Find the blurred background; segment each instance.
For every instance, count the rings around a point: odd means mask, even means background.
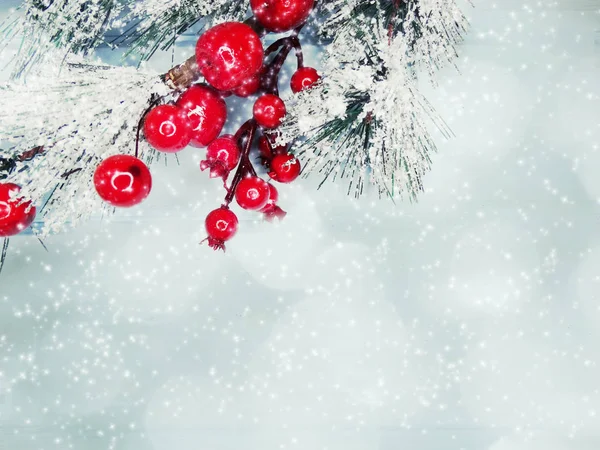
[[[263,223],[243,214],[239,231],[222,255],[204,246],[204,216],[222,200],[222,185],[198,170],[203,151],[189,147],[174,159],[153,166],[154,192],[141,207],[91,221],[71,231],[44,239],[48,252],[33,235],[13,238],[0,280],[0,448],[14,450],[227,450],[231,449],[376,450],[590,450],[600,448],[600,294],[600,102],[600,2],[593,0],[536,1],[478,0],[464,7],[472,25],[454,66],[440,71],[438,86],[421,86],[456,135],[448,141],[437,134],[438,151],[419,202],[379,200],[373,193],[358,200],[346,196],[346,184],[326,184],[318,191],[319,175],[280,189],[281,204],[289,215],[279,224]],[[191,55],[195,37],[181,40],[175,51],[157,55],[148,65],[161,73]],[[101,48],[97,55],[108,63],[122,64],[121,53]],[[0,55],[2,79],[6,79],[10,48]],[[1,0],[0,19],[19,1]],[[319,48],[310,48],[307,61],[318,66]]]

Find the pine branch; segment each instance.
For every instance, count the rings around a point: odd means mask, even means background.
[[[248,0],[144,0],[135,2],[123,21],[128,24],[120,36],[112,40],[111,44],[121,46],[128,45],[129,49],[125,56],[137,55],[141,61],[145,61],[152,57],[159,50],[168,50],[182,34],[199,25],[199,33],[206,26],[215,22],[234,21],[242,21],[247,14],[249,4]]]
[[[14,15],[8,18],[0,28],[0,36],[4,36],[0,42],[0,47],[7,46],[13,39],[20,38],[22,42],[15,57],[15,67],[12,74],[13,78],[18,78],[30,73],[32,69],[58,54],[58,58],[64,58],[71,54],[87,54],[99,44],[108,28],[111,20],[121,12],[121,6],[117,0],[25,0],[23,4]]]
[[[167,95],[172,92],[157,74],[143,72],[133,69],[76,62],[67,64],[66,69],[59,77],[42,77],[30,80],[28,84],[10,83],[0,86],[0,95],[12,107],[0,110],[0,141],[13,145],[3,152],[9,180],[21,186],[23,195],[41,205],[49,193],[54,192],[46,207],[39,215],[44,222],[44,233],[61,230],[67,223],[74,223],[102,210],[105,206],[95,194],[92,182],[93,173],[100,160],[114,154],[133,154],[139,117],[154,97]],[[156,153],[143,143],[140,156],[148,161],[156,157]],[[43,147],[43,151],[33,151]]]
[[[436,70],[456,57],[455,46],[460,41],[465,28],[465,19],[452,0],[435,0],[425,5],[416,1],[379,0],[367,2],[337,2],[324,19],[325,29],[334,36],[327,46],[324,76],[321,84],[310,91],[288,101],[292,102],[280,142],[306,136],[296,143],[296,151],[305,162],[304,174],[319,173],[324,180],[348,179],[350,193],[360,196],[368,179],[376,187],[380,195],[392,197],[405,196],[414,200],[423,187],[422,178],[430,167],[430,154],[437,150],[428,130],[435,123],[447,136],[450,132],[416,87],[417,74],[429,76],[432,81]]]

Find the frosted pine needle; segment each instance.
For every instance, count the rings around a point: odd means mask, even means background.
[[[289,113],[283,128],[281,142],[303,136],[294,149],[305,162],[304,174],[318,173],[324,180],[349,179],[349,192],[357,196],[362,194],[367,181],[375,185],[379,193],[393,197],[406,196],[413,198],[423,189],[422,178],[430,168],[430,154],[436,150],[430,135],[430,126],[435,123],[448,135],[448,130],[418,89],[416,78],[425,75],[434,83],[436,71],[456,57],[455,47],[466,27],[466,20],[453,0],[429,0],[402,2],[366,2],[338,0],[321,7],[327,12],[322,17],[323,27],[333,38],[326,48],[322,82],[307,92],[286,99]],[[370,27],[365,26],[366,14],[373,16]]]
[[[9,155],[18,155],[35,147],[44,146],[44,153],[27,163],[26,170],[14,172],[6,180],[23,186],[22,193],[40,206],[48,194],[53,192],[50,202],[42,213],[45,232],[61,230],[67,222],[72,223],[101,211],[105,206],[95,192],[92,179],[96,166],[102,159],[115,154],[133,154],[138,121],[149,104],[149,97],[167,95],[169,91],[156,74],[146,73],[135,69],[71,62],[59,76],[32,78],[27,84],[14,82],[0,86],[0,95],[9,107],[0,110],[0,141],[11,144]],[[142,143],[141,156],[145,159],[151,158],[154,152]],[[75,170],[69,177],[64,175]]]
[[[44,63],[49,55],[54,55],[57,49],[61,49],[63,58],[70,54],[85,54],[97,46],[103,40],[103,36],[111,19],[119,14],[121,7],[118,0],[86,0],[85,2],[68,0],[25,0],[22,6],[0,26],[0,47],[8,45],[11,41],[17,39],[21,40],[19,50],[15,57],[15,68],[12,76],[17,78],[28,73],[37,66]]]

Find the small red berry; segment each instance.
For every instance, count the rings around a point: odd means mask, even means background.
[[[196,56],[199,69],[209,84],[219,90],[226,91],[234,89],[241,85],[247,79],[259,73],[263,62],[264,53],[260,37],[250,26],[240,22],[225,22],[211,28],[201,35],[196,46]]]
[[[269,188],[269,197],[267,203],[267,204],[259,211],[264,212],[269,209],[274,205],[275,205],[279,197],[278,192],[274,185],[270,184],[272,183],[267,183]]]
[[[236,167],[239,161],[240,151],[233,135],[223,135],[209,144],[207,151],[207,158],[210,159],[222,162],[227,170],[231,171]]]
[[[263,163],[264,164],[268,163],[273,157],[273,152],[270,144],[268,140],[265,136],[261,136],[258,141],[258,145],[259,155]]]
[[[216,250],[220,249],[225,250],[225,242],[231,239],[236,234],[238,226],[238,220],[236,215],[227,207],[223,206],[210,212],[205,219],[205,228],[208,235],[207,240],[210,247]]]
[[[265,94],[258,98],[255,103],[253,109],[253,114],[255,119],[260,126],[270,129],[278,127],[281,123],[286,114],[286,108],[282,99],[275,95],[271,94]]]
[[[290,30],[302,24],[309,16],[314,4],[314,0],[251,0],[250,3],[252,10],[257,19],[268,31],[277,32],[282,32]]]
[[[181,107],[187,114],[192,127],[192,145],[203,147],[207,145],[219,135],[227,119],[227,105],[221,96],[213,89],[207,86],[195,85],[186,90],[179,98],[177,102],[177,106]]]
[[[249,210],[260,210],[266,205],[269,199],[269,184],[257,176],[250,176],[252,177],[243,178],[238,185],[235,192],[235,198],[240,207]]]
[[[12,183],[0,183],[0,237],[6,237],[15,235],[24,230],[32,224],[36,215],[36,208],[29,202],[20,203],[22,199],[18,198],[12,198],[11,194],[21,191],[21,187]]]
[[[96,191],[104,201],[114,206],[121,207],[130,207],[141,203],[150,193],[152,186],[152,178],[149,170],[145,163],[131,155],[116,155],[108,158],[101,162],[95,171],[93,179]]]
[[[235,168],[239,162],[240,152],[239,148],[233,136],[229,135],[224,135],[211,142],[208,146],[206,160],[201,161],[200,165],[201,171],[210,168],[210,178],[222,177],[225,180],[231,170]]]
[[[265,207],[263,207],[260,211],[264,216],[267,221],[271,221],[276,218],[282,219],[288,214],[280,208],[276,203],[278,199],[278,193],[277,189],[273,185],[269,183],[269,199]]]
[[[295,180],[299,176],[301,169],[300,161],[290,154],[286,155],[276,155],[272,160],[270,164],[270,171],[268,174],[272,179],[281,183],[289,183]]]
[[[316,69],[309,67],[303,67],[299,69],[292,75],[290,83],[291,88],[294,93],[297,93],[313,86],[320,78]]]
[[[277,205],[273,205],[267,209],[265,209],[261,210],[264,216],[265,220],[269,221],[270,222],[274,220],[276,218],[280,220],[281,220],[288,214]]]
[[[149,144],[157,150],[163,152],[171,153],[180,151],[190,143],[192,136],[192,125],[185,111],[177,106],[171,105],[161,105],[152,109],[147,115],[144,121],[144,133]]]
[[[247,79],[238,87],[233,90],[234,94],[239,97],[245,98],[256,93],[260,87],[261,83],[261,79],[259,74],[257,74]]]

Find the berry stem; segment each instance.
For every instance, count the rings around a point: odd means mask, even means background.
[[[146,110],[142,114],[138,122],[136,133],[135,152],[134,156],[139,159],[139,149],[140,135],[144,120],[147,115],[153,108],[159,104],[161,100],[171,94],[167,94],[167,95],[155,98],[151,98],[150,103]]]
[[[261,80],[262,92],[272,94],[279,95],[278,82],[279,74],[292,48],[296,49],[295,50],[299,68],[303,66],[303,55],[301,46],[298,35],[304,26],[304,23],[294,30],[291,35],[280,39],[269,46],[265,54],[265,62],[268,57],[272,53],[279,49],[277,56],[268,64],[266,64],[266,69]]]
[[[293,46],[295,50],[295,54],[297,59],[297,69],[300,69],[304,67],[304,62],[303,53],[300,41],[297,36],[293,36],[292,41],[291,41]]]
[[[264,57],[266,58],[276,51],[285,44],[288,38],[284,37],[285,38],[281,38],[274,42],[268,47],[267,48],[264,53]]]
[[[249,156],[250,150],[258,127],[256,121],[253,119],[248,120],[238,131],[235,136],[239,136],[240,140],[248,132],[248,136],[243,149],[238,167],[228,192],[224,200],[223,206],[227,207],[231,202],[235,196],[235,192],[239,183],[248,172],[256,177],[256,173],[250,161]]]

